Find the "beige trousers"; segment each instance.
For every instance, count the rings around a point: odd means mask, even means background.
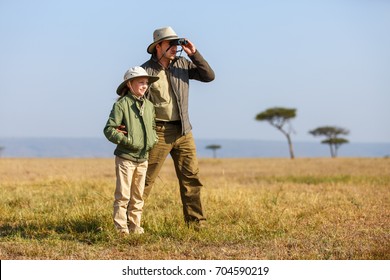
[[[127,233],[130,231],[135,231],[142,230],[141,225],[141,216],[144,203],[143,196],[146,174],[148,163],[147,161],[140,163],[135,162],[118,157],[115,158],[116,174],[116,185],[113,218],[116,229],[121,232]]]

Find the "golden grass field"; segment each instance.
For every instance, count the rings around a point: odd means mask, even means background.
[[[167,160],[149,199],[145,203],[143,219],[144,235],[133,235],[122,237],[116,234],[111,217],[115,179],[113,159],[13,159],[1,158],[0,166],[0,259],[79,259],[84,260],[157,259],[217,259],[322,260],[328,259],[345,260],[357,259],[361,260],[390,259],[390,159],[380,158],[354,158],[260,159],[200,159],[200,173],[204,186],[202,194],[204,209],[208,219],[208,227],[199,232],[187,228],[184,224],[178,187],[171,160]]]

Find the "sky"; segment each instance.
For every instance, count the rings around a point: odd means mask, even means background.
[[[321,141],[307,132],[324,125],[343,127],[351,132],[346,138],[351,142],[390,142],[390,1],[386,0],[261,0],[180,2],[176,1],[72,0],[56,1],[0,0],[0,138],[27,137],[104,137],[102,132],[113,104],[117,97],[115,91],[128,68],[141,64],[150,58],[145,49],[153,42],[153,30],[170,25],[179,36],[190,39],[215,71],[216,78],[212,83],[190,82],[190,118],[195,139],[252,139],[285,141],[284,136],[269,124],[254,120],[257,114],[271,107],[297,108],[297,116],[291,122],[294,132],[293,141]]]

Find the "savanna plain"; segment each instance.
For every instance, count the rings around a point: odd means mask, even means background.
[[[162,260],[210,260],[253,260],[257,259],[286,260],[390,260],[390,158],[350,158],[246,159],[199,159],[200,175],[203,183],[202,196],[203,207],[208,220],[207,228],[198,231],[186,227],[183,217],[178,184],[171,159],[167,160],[145,205],[142,220],[145,234],[124,237],[117,234],[112,223],[113,196],[115,184],[114,159],[37,159],[1,158],[0,163],[0,259],[7,260],[29,259],[40,260],[109,260],[133,259]]]

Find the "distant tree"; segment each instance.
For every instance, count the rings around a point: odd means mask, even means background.
[[[221,148],[221,146],[219,145],[214,144],[206,146],[206,149],[210,149],[213,150],[213,157],[216,158],[216,150]]]
[[[0,147],[0,158],[2,156],[2,152],[5,148],[1,146]]]
[[[330,148],[331,156],[333,158],[337,157],[337,152],[339,148],[341,145],[349,142],[348,140],[344,138],[340,138],[339,135],[348,135],[349,133],[350,132],[346,129],[332,126],[322,126],[324,127],[319,127],[313,130],[312,130],[308,132],[314,136],[325,136],[326,138],[325,140],[321,141],[321,143],[326,144],[328,144]]]
[[[283,133],[287,139],[291,159],[294,159],[293,147],[290,135],[293,131],[290,121],[291,119],[296,117],[296,109],[291,108],[273,107],[275,108],[270,108],[256,115],[256,121],[267,121],[273,126]],[[288,124],[288,129],[284,128],[284,124]]]

